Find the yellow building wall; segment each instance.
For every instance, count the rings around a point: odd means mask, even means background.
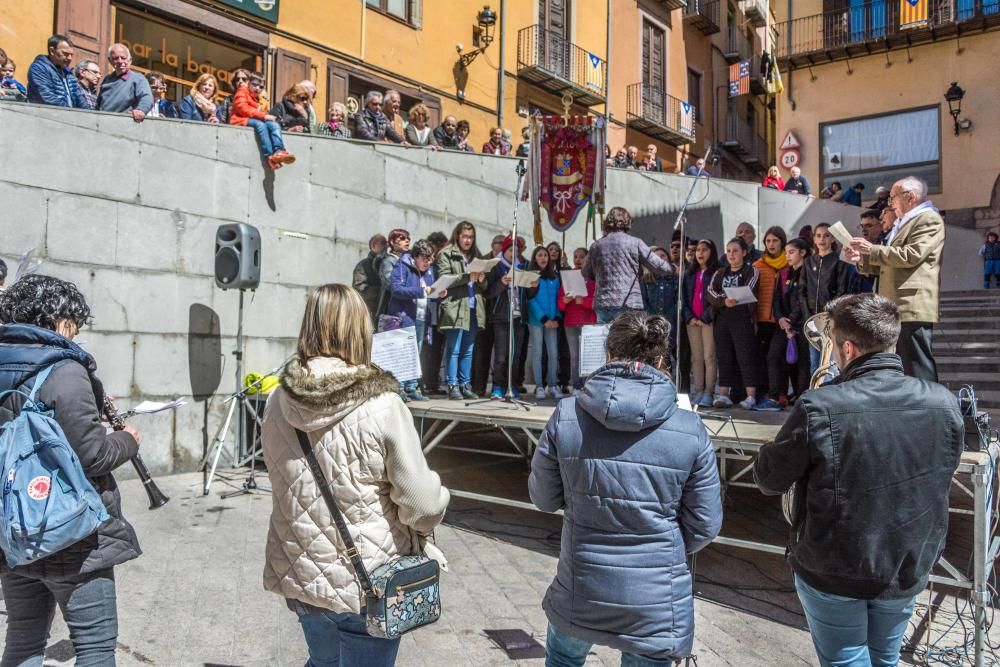
[[[47,53],[46,40],[51,36],[54,26],[54,0],[23,0],[15,2],[6,2],[0,14],[0,46],[17,65],[16,77],[23,83],[27,85],[27,71],[35,56]]]
[[[779,97],[777,141],[781,141],[789,129],[795,132],[801,143],[802,169],[818,192],[820,185],[820,164],[819,123],[937,104],[941,104],[940,152],[943,192],[931,196],[940,209],[988,206],[993,185],[1000,170],[1000,153],[995,149],[1000,142],[1000,92],[996,76],[997,33],[963,36],[960,41],[948,40],[909,49],[913,61],[908,63],[906,50],[890,51],[887,56],[892,65],[888,67],[885,54],[851,59],[851,75],[844,61],[813,67],[814,82],[806,69],[797,70],[790,76],[784,72],[785,93]],[[943,96],[952,81],[957,81],[967,92],[962,104],[962,117],[973,120],[973,128],[955,137],[953,121]],[[796,103],[793,111],[789,97]]]

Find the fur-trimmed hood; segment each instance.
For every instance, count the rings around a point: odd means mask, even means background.
[[[289,362],[281,373],[280,380],[283,391],[281,410],[288,423],[301,430],[310,431],[326,428],[338,422],[366,401],[386,393],[399,393],[399,383],[391,374],[379,369],[362,366],[350,366],[340,359],[329,357],[317,357],[309,361],[305,367],[297,358]]]

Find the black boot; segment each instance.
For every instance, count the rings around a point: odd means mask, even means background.
[[[480,395],[473,391],[470,384],[461,385],[460,392],[461,395],[464,399],[473,400],[481,398]]]
[[[448,398],[451,400],[464,400],[463,393],[458,385],[448,385]]]

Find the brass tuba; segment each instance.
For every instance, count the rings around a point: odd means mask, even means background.
[[[819,365],[811,377],[809,388],[814,389],[824,384],[836,376],[836,363],[833,358],[833,342],[829,332],[829,315],[825,312],[820,312],[807,319],[803,327],[803,333],[808,343],[814,348],[820,351]],[[782,510],[787,523],[792,524],[796,509],[796,493],[801,482],[797,481],[782,497]]]

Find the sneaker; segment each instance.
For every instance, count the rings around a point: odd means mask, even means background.
[[[712,406],[716,408],[731,408],[733,404],[732,400],[728,396],[724,396],[720,394],[716,394],[712,403]]]
[[[756,399],[752,396],[747,396],[744,400],[740,401],[739,406],[746,410],[754,410],[757,404]]]
[[[546,398],[546,392],[544,386],[538,386],[535,390],[535,398],[538,400],[542,400]]]
[[[414,390],[406,392],[406,396],[409,400],[416,401],[429,401],[430,399],[423,394],[419,389],[414,389]]]
[[[497,386],[493,388],[493,389],[490,395],[490,399],[501,400],[505,397],[504,391],[501,387]]]
[[[696,399],[695,404],[700,407],[709,408],[713,407],[713,395],[707,392],[704,392]]]
[[[449,400],[463,400],[463,396],[460,388],[456,385],[448,385],[448,389],[447,393]]]
[[[515,393],[520,394],[526,394],[529,392],[523,384],[521,385],[515,385],[514,389]]]
[[[462,397],[468,400],[473,400],[481,398],[480,395],[473,391],[470,384],[466,384],[461,386],[459,390]]]
[[[282,165],[295,163],[296,159],[294,155],[284,150],[279,150],[274,153],[270,158]]]
[[[553,386],[548,389],[548,395],[553,398],[560,399],[566,396],[566,395],[561,388],[557,386]]]
[[[514,399],[519,400],[521,397],[521,393],[517,388],[513,388],[511,392]]]
[[[777,402],[768,398],[757,402],[755,406],[751,409],[758,411],[777,412],[782,410],[782,406]]]

